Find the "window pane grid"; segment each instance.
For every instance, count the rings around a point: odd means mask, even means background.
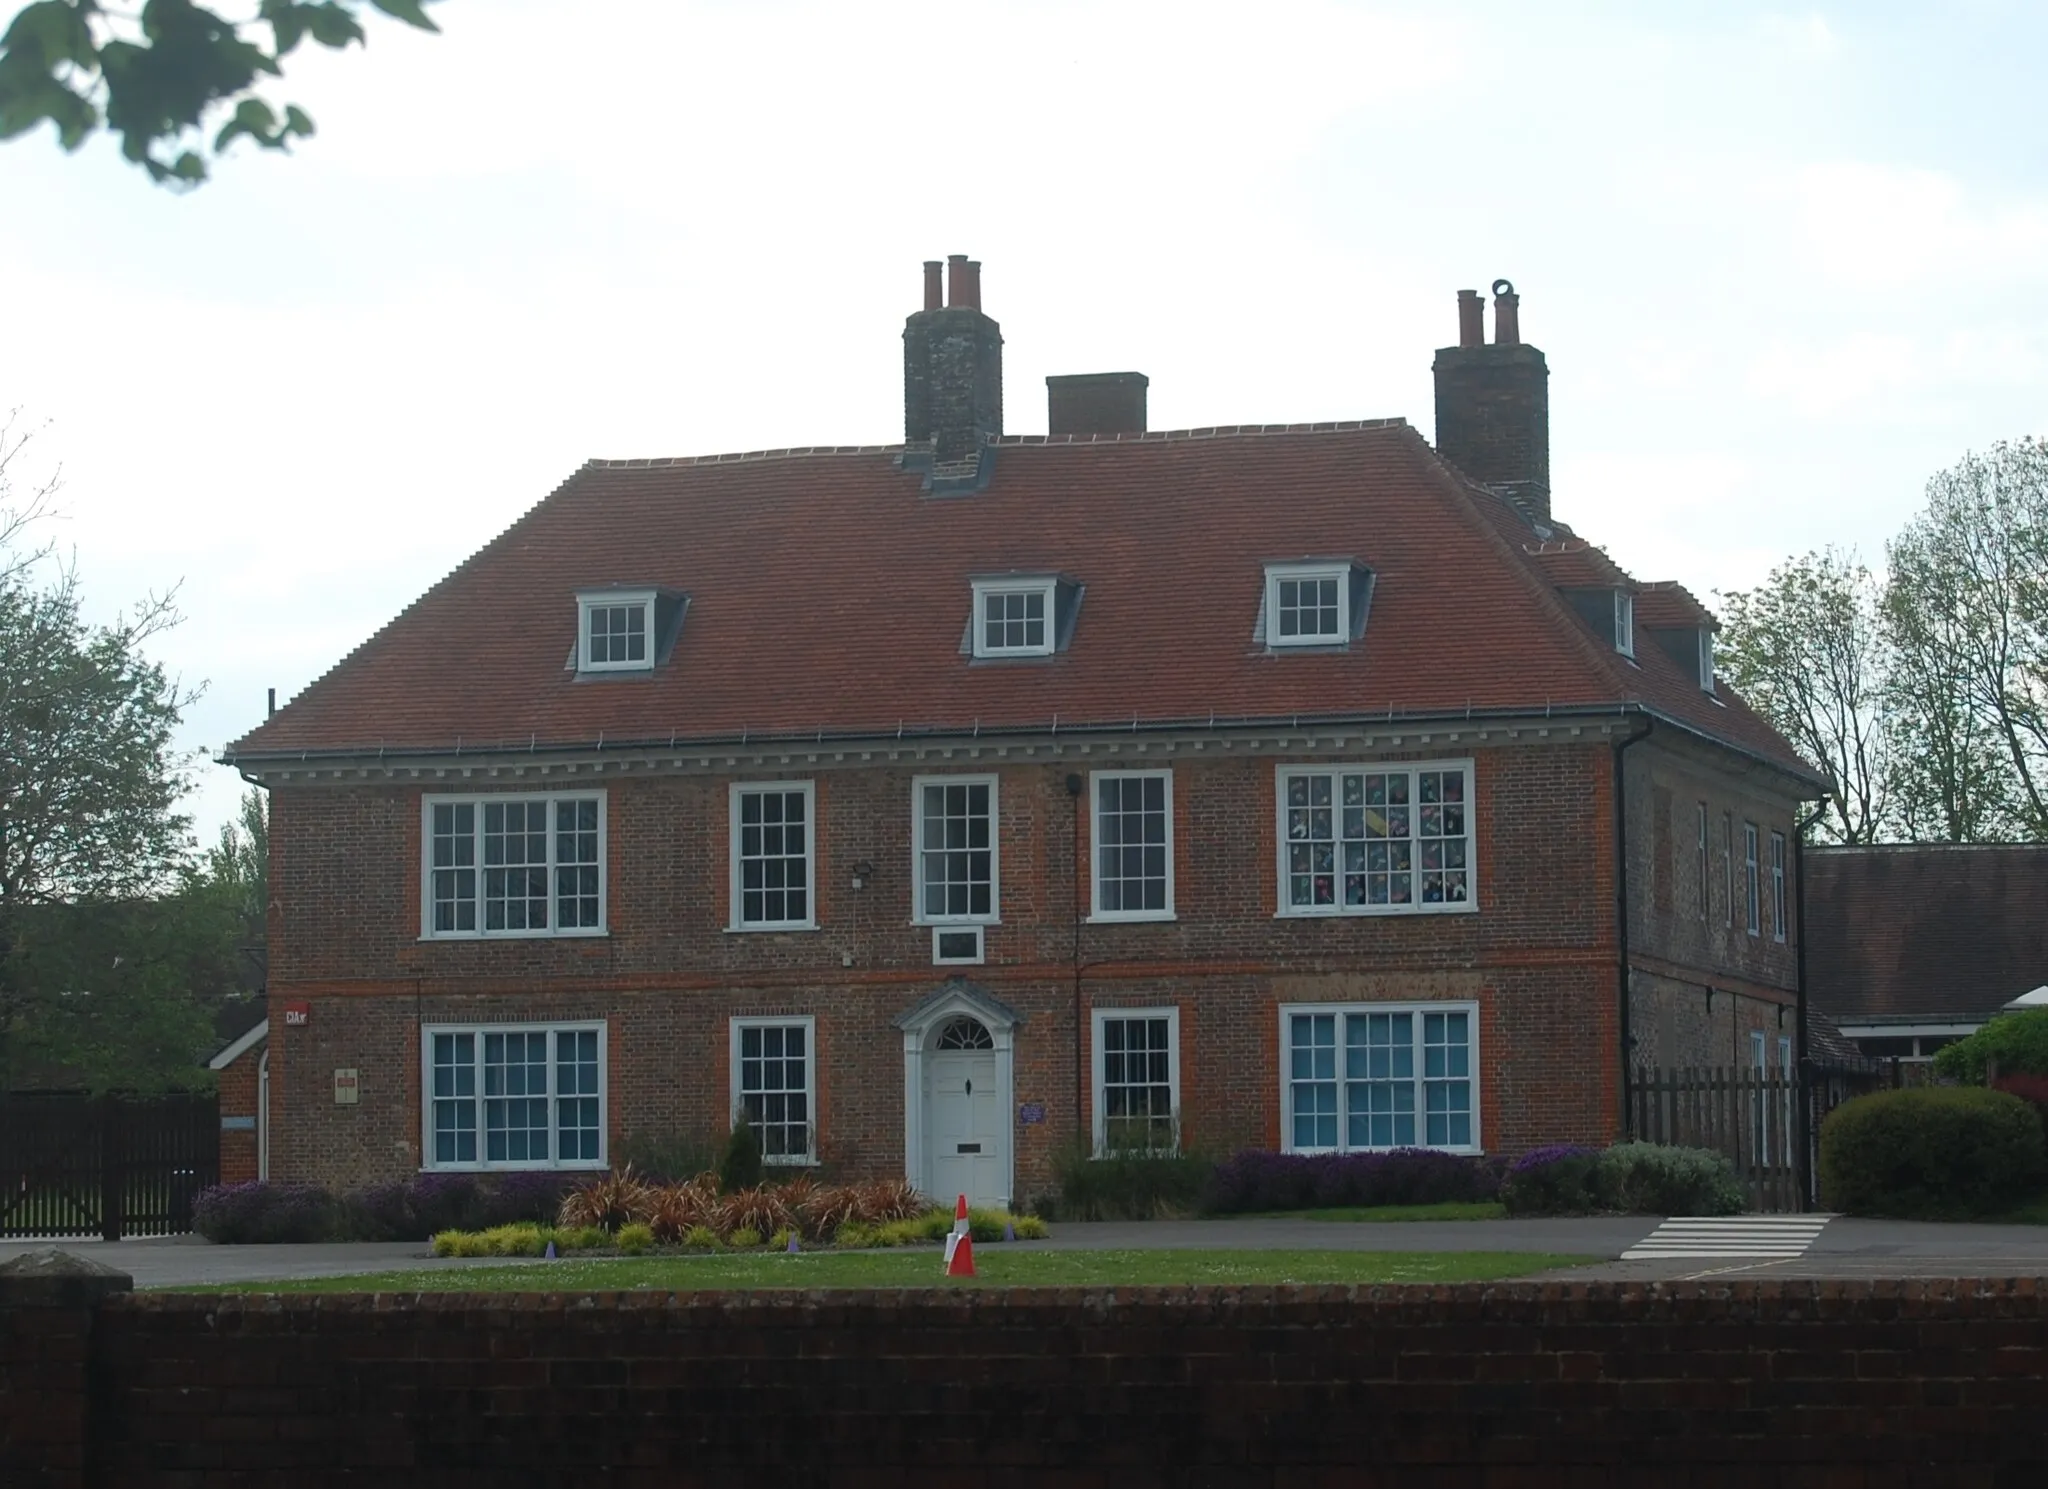
[[[919,860],[923,915],[930,920],[989,918],[993,916],[993,789],[987,782],[930,783],[922,786]]]
[[[1175,1145],[1172,1079],[1171,1019],[1152,1015],[1148,1017],[1106,1017],[1101,1021],[1103,1138],[1106,1151],[1170,1151]]]
[[[1352,910],[1466,902],[1470,896],[1470,825],[1464,768],[1442,770],[1293,772],[1287,775],[1283,828],[1287,842],[1286,903],[1293,909]]]
[[[428,820],[429,850],[427,923],[430,935],[527,934],[602,929],[601,807],[599,797],[491,797],[468,801],[431,803]]]
[[[808,924],[810,847],[808,793],[802,790],[743,791],[739,798],[739,920],[742,925]]]
[[[1339,598],[1339,577],[1332,575],[1306,578],[1282,578],[1277,581],[1278,602],[1277,607],[1278,637],[1283,640],[1342,639]]]
[[[986,653],[1009,651],[1041,651],[1046,649],[1046,592],[1041,589],[1024,591],[997,591],[982,595],[982,650]]]
[[[1096,848],[1096,890],[1099,914],[1165,913],[1170,907],[1170,868],[1167,778],[1163,775],[1099,777],[1097,781]]]
[[[1291,1014],[1287,1028],[1291,1147],[1298,1151],[1352,1151],[1414,1146],[1466,1149],[1475,1146],[1471,1013],[1467,1011],[1368,1010]],[[1341,1075],[1337,1040],[1342,1033]]]
[[[430,1166],[540,1168],[602,1160],[602,1099],[597,1030],[533,1028],[436,1031],[430,1037]]]
[[[740,1108],[758,1137],[764,1158],[810,1158],[812,1149],[806,1025],[745,1025],[738,1030]]]
[[[615,666],[644,662],[647,657],[647,606],[643,603],[616,605],[593,605],[588,608],[588,639],[587,666]]]

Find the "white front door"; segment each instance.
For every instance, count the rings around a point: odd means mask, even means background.
[[[957,1195],[965,1194],[972,1206],[996,1206],[1007,1202],[1007,1094],[1000,1089],[996,1054],[992,1046],[960,1048],[961,1043],[990,1037],[977,1023],[963,1040],[958,1025],[967,1020],[948,1026],[946,1046],[929,1050],[925,1056],[928,1180],[925,1191],[937,1202],[950,1205]]]

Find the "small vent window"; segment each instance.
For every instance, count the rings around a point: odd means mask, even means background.
[[[935,1049],[969,1051],[994,1049],[994,1043],[991,1033],[981,1022],[970,1018],[963,1017],[950,1020],[939,1032],[934,1042]]]
[[[1627,590],[1616,590],[1614,594],[1614,642],[1617,652],[1632,659],[1635,655],[1633,620],[1633,597]]]
[[[1054,651],[1056,579],[1032,579],[1012,581],[975,581],[972,652],[975,657],[1044,656]]]
[[[606,592],[578,596],[580,619],[576,669],[583,672],[649,670],[654,665],[656,596],[651,592]]]
[[[1699,684],[1702,690],[1710,694],[1715,693],[1715,661],[1713,633],[1703,628],[1699,631],[1698,656],[1698,668]]]

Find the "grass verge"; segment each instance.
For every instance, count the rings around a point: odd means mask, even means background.
[[[1430,1204],[1338,1207],[1229,1216],[1218,1218],[1241,1219],[1283,1218],[1335,1222],[1364,1223],[1437,1221],[1478,1221],[1505,1218],[1505,1207],[1496,1202],[1443,1202]]]
[[[1540,1253],[1492,1252],[1440,1253],[1325,1251],[1061,1251],[978,1253],[978,1279],[944,1279],[937,1253],[726,1254],[628,1259],[578,1259],[488,1266],[423,1268],[341,1277],[219,1284],[171,1289],[184,1292],[331,1293],[453,1291],[595,1291],[745,1289],[887,1288],[942,1286],[1044,1287],[1304,1283],[1425,1283],[1495,1280],[1591,1262],[1597,1258]]]

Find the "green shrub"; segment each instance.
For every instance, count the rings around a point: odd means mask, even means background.
[[[1932,1063],[1937,1074],[1948,1079],[1981,1086],[1987,1082],[1987,1061],[1995,1058],[2001,1076],[2027,1074],[2048,1076],[2048,1007],[1998,1015],[1976,1033],[1937,1052]]]
[[[727,1240],[734,1249],[751,1249],[761,1246],[763,1238],[759,1232],[749,1228],[742,1228],[733,1232]]]
[[[1182,1218],[1194,1214],[1218,1166],[1213,1159],[1197,1154],[1162,1155],[1143,1152],[1110,1152],[1098,1157],[1089,1145],[1067,1146],[1055,1160],[1056,1193],[1041,1200],[1037,1208],[1063,1220],[1086,1221]]]
[[[630,1256],[641,1255],[655,1244],[655,1238],[652,1227],[644,1223],[632,1223],[622,1227],[616,1235],[615,1242],[619,1250]]]
[[[700,1224],[689,1227],[681,1237],[682,1245],[694,1250],[717,1250],[721,1243],[715,1231],[708,1226]]]
[[[731,1194],[759,1188],[761,1184],[762,1158],[758,1138],[742,1115],[735,1122],[724,1148],[718,1167],[719,1186],[722,1193]]]
[[[1594,1186],[1600,1151],[1588,1147],[1567,1145],[1539,1148],[1519,1158],[1500,1182],[1500,1200],[1509,1216],[1584,1214],[1599,1208]]]
[[[1715,1216],[1740,1214],[1747,1206],[1747,1195],[1729,1160],[1722,1154],[1704,1149],[1633,1142],[1613,1146],[1598,1156],[1594,1171],[1594,1196],[1598,1208],[1628,1214],[1676,1216]]]
[[[848,1220],[839,1226],[833,1237],[834,1243],[842,1248],[865,1249],[875,1245],[873,1225],[855,1220]]]
[[[556,1231],[555,1236],[559,1252],[577,1250],[601,1249],[613,1245],[613,1234],[600,1226],[565,1227]]]
[[[798,1234],[794,1229],[784,1228],[773,1233],[768,1240],[768,1245],[771,1250],[786,1252],[791,1238]]]
[[[1823,1204],[1842,1213],[1928,1219],[1956,1218],[1995,1213],[2027,1199],[2041,1181],[2044,1164],[2041,1118],[2027,1102],[2006,1093],[1974,1087],[1920,1087],[1874,1093],[1847,1101],[1828,1116],[1820,1132],[1819,1173]]]

